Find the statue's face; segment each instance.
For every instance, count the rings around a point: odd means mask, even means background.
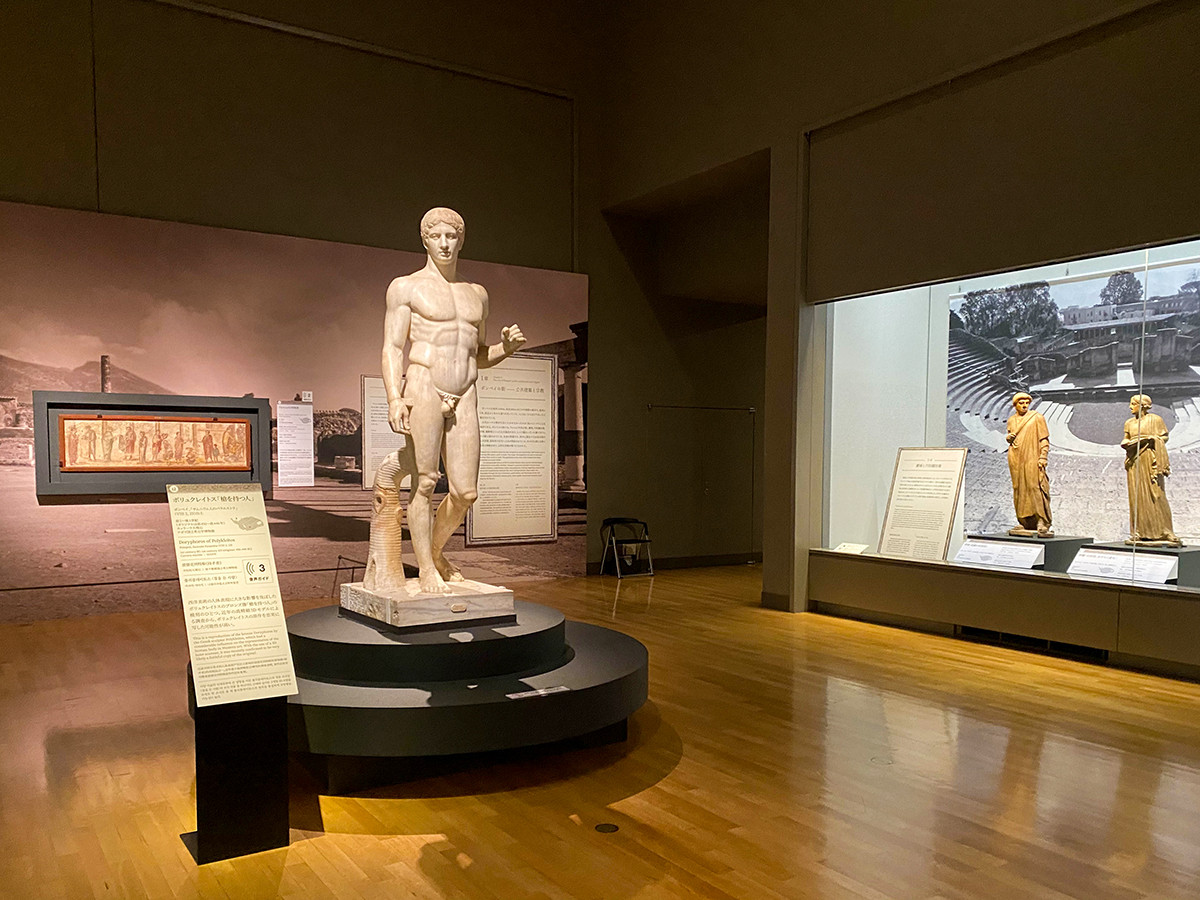
[[[1014,404],[1016,410],[1019,415],[1024,415],[1028,410],[1031,402],[1029,398],[1025,397],[1019,397]]]
[[[422,236],[424,245],[430,257],[436,262],[442,264],[448,264],[454,262],[457,258],[462,238],[458,232],[451,224],[440,223],[433,226]]]
[[[1135,399],[1131,399],[1130,404],[1130,410],[1132,415],[1137,416],[1141,413],[1142,409],[1140,403]]]

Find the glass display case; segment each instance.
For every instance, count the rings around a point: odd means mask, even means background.
[[[1200,588],[1200,240],[834,302],[828,308],[825,437],[824,547],[876,554],[898,544],[880,542],[891,495],[905,476],[897,461],[900,448],[966,448],[962,486],[953,499],[945,560],[971,566],[1067,573],[1076,578]]]

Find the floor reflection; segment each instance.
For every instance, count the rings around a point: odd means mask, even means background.
[[[287,849],[197,869],[177,836],[195,826],[193,746],[182,679],[187,648],[177,614],[144,614],[0,628],[0,841],[0,896],[34,897],[537,897],[882,900],[1192,900],[1200,892],[1200,685],[813,615],[793,615],[760,608],[761,583],[752,567],[725,570],[661,572],[652,579],[593,578],[522,585],[522,598],[559,607],[569,618],[618,628],[646,644],[650,654],[650,704],[632,718],[628,743],[495,761],[482,766],[439,765],[396,786],[334,797],[323,794],[298,766],[292,782],[292,845]]]

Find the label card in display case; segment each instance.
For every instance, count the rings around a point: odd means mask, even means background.
[[[1091,576],[1155,584],[1164,584],[1177,578],[1178,560],[1172,555],[1082,547],[1066,572],[1071,575]]]
[[[835,552],[842,552],[851,554],[860,555],[868,549],[869,545],[847,542],[842,542],[837,547],[833,548]]]
[[[1044,564],[1045,548],[1034,544],[1017,544],[997,541],[968,538],[955,554],[955,562],[1019,569],[1031,569]]]
[[[967,452],[966,448],[899,448],[879,545],[880,555],[927,560],[945,560],[950,546],[951,533],[961,488]]]
[[[173,484],[166,486],[196,698],[199,707],[295,694],[297,690],[289,641],[261,486],[254,484]]]

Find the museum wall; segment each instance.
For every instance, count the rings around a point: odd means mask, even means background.
[[[1183,203],[1196,193],[1181,157],[1195,142],[1197,104],[1179,93],[1196,90],[1195,55],[1181,47],[1200,24],[1198,3],[1091,0],[1047,4],[1032,0],[967,5],[949,0],[920,4],[780,2],[750,4],[622,5],[610,25],[613,51],[605,82],[604,127],[595,129],[596,150],[581,141],[581,266],[591,275],[591,382],[593,397],[651,393],[671,375],[648,366],[635,378],[628,375],[627,345],[617,323],[637,320],[657,301],[639,290],[616,239],[591,211],[615,208],[766,149],[771,156],[768,321],[762,364],[768,365],[764,437],[764,603],[802,609],[807,547],[820,545],[823,522],[819,509],[823,473],[824,311],[806,306],[805,284],[832,284],[832,273],[861,273],[856,290],[884,290],[951,273],[927,261],[1015,266],[1074,252],[1113,250],[1090,242],[1162,240],[1192,222]],[[949,191],[964,173],[993,179],[963,199],[995,198],[1003,188],[996,173],[1030,191],[1053,181],[1052,198],[1089,194],[1086,203],[1033,212],[1029,228],[997,225],[989,214]],[[974,135],[995,136],[993,110],[1005,124],[1020,110],[1025,122],[1054,124],[1053,141],[1037,152],[1037,135],[1021,135],[1028,147],[1012,170]],[[1134,170],[1157,168],[1151,180],[1163,188],[1167,176],[1180,176],[1186,189],[1159,204],[1131,189],[1119,201],[1120,220],[1094,221],[1105,194],[1126,189],[1109,176]],[[955,155],[922,157],[918,131],[907,127],[939,101],[948,105],[933,134],[953,138]],[[616,483],[594,478],[591,509],[617,508],[631,494],[609,497]],[[671,334],[644,338],[638,351],[668,359],[676,351]],[[593,403],[593,437],[600,441],[615,410]],[[976,69],[968,90],[921,92]],[[823,228],[822,253],[807,257],[806,228]],[[880,138],[893,126],[909,138],[901,154]],[[1029,73],[1041,67],[1041,77],[1064,77],[1063,83],[1033,90]],[[1075,167],[1055,161],[1055,153],[1095,162]],[[1064,97],[1087,100],[1079,109],[1063,107]],[[822,129],[839,139],[822,146],[816,141]],[[1065,40],[1047,59],[1038,48]],[[1025,56],[1028,63],[994,65],[1002,59]],[[1075,122],[1079,114],[1100,112],[1097,121]],[[815,131],[810,168],[805,135]],[[1116,137],[1099,129],[1100,122],[1121,129]],[[957,255],[933,245],[944,236]],[[853,147],[854,157],[838,158],[840,146]],[[838,206],[844,195],[852,205],[844,216]],[[881,172],[898,176],[898,193]],[[887,105],[914,92],[917,100]],[[591,173],[589,152],[601,161]],[[1088,210],[1089,222],[1069,213]],[[1069,36],[1093,29],[1074,44]]]
[[[574,105],[570,95],[575,38],[551,9],[528,29],[532,14],[519,4],[470,4],[396,14],[394,4],[236,3],[224,6],[347,39],[341,44],[249,20],[206,15],[167,3],[120,0],[17,1],[0,7],[0,151],[0,198],[410,250],[420,250],[415,224],[430,205],[452,205],[462,210],[470,226],[467,257],[544,268],[572,269],[574,224]],[[365,41],[383,50],[375,53],[352,42]]]
[[[987,248],[992,258],[1058,253],[1121,232],[1133,243],[1173,228],[1190,187],[1162,202],[1122,203],[1123,222],[1085,223],[1069,215],[1021,232],[968,222],[960,205],[948,204],[942,217],[905,217],[919,187],[946,188],[938,174],[1005,165],[980,142],[961,141],[939,169],[920,159],[898,195],[875,169],[844,218],[833,218],[843,180],[888,154],[888,126],[912,140],[925,101],[884,104],[974,70],[964,90],[927,95],[969,123],[962,131],[988,128],[990,108],[1053,123],[1065,95],[1109,106],[1101,122],[1126,123],[1106,158],[1131,173],[1133,160],[1173,172],[1195,136],[1195,103],[1182,115],[1180,90],[1195,90],[1195,55],[1171,49],[1196,31],[1196,0],[1010,0],[989,4],[789,3],[605,4],[602,12],[577,4],[474,3],[403,9],[382,0],[341,5],[308,0],[229,0],[218,5],[251,20],[228,21],[152,0],[16,0],[0,10],[0,145],[0,198],[417,250],[414,217],[433,203],[459,204],[473,227],[465,255],[484,260],[587,272],[591,281],[589,340],[589,561],[598,561],[600,519],[644,508],[647,473],[667,448],[638,438],[635,412],[672,398],[698,406],[713,392],[761,398],[764,595],[794,606],[802,596],[806,547],[820,543],[824,313],[805,306],[804,280],[821,285],[834,264],[867,271],[872,261],[856,255],[896,240],[879,272],[908,281],[941,251],[920,242],[928,218],[963,251]],[[769,160],[766,278],[765,318],[733,322],[716,308],[690,336],[669,325],[673,301],[647,286],[621,233],[630,204],[757,154]],[[1087,153],[1111,140],[1091,125],[1074,131],[1069,110],[1046,152],[1021,155],[1020,180],[1059,179],[1053,196],[1121,190],[1097,179],[1107,169],[1046,166],[1051,153]],[[1038,48],[1109,20],[1069,52],[1063,92],[1015,89],[1037,67],[996,63]],[[764,239],[758,228],[704,249],[708,274],[687,284],[687,296],[715,298],[723,292],[720,273]],[[809,160],[804,134],[816,130],[846,143],[814,141],[812,188],[821,190],[825,252],[804,263]],[[658,500],[656,540],[678,540],[671,555],[700,557],[708,546],[684,527],[694,508],[678,513]],[[702,471],[714,427],[700,423],[695,439],[671,441],[671,458],[685,471]],[[1110,58],[1127,61],[1148,87],[1113,82]],[[698,372],[681,360],[701,347],[728,364]],[[838,243],[856,221],[892,224],[863,231],[874,243]],[[405,58],[355,50],[354,41],[373,43]],[[852,147],[854,166],[835,167],[838,146]],[[349,44],[308,40],[304,28],[337,36]],[[257,15],[300,31],[292,34],[251,21]],[[704,513],[718,533],[727,526],[718,509]],[[861,291],[898,287],[859,279]],[[731,524],[725,543],[742,540]]]
[[[620,249],[610,276],[628,285],[622,296],[646,298],[646,302],[607,307],[599,327],[604,334],[618,336],[621,350],[608,360],[599,377],[609,389],[590,393],[589,482],[589,525],[597,532],[606,516],[634,516],[650,522],[655,559],[663,565],[748,561],[761,552],[763,363],[768,225],[766,159],[748,160],[735,171],[630,203],[606,214],[606,227]],[[588,544],[592,570],[599,559],[598,544]],[[595,375],[589,356],[589,388]],[[603,498],[599,508],[591,506],[594,497]]]
[[[1076,257],[1148,243],[1160,243],[1200,233],[1194,198],[1200,191],[1200,175],[1195,168],[1194,137],[1200,133],[1200,61],[1196,60],[1194,36],[1200,28],[1200,6],[1175,3],[972,75],[911,101],[894,104],[812,134],[808,300],[819,301],[875,290]]]

